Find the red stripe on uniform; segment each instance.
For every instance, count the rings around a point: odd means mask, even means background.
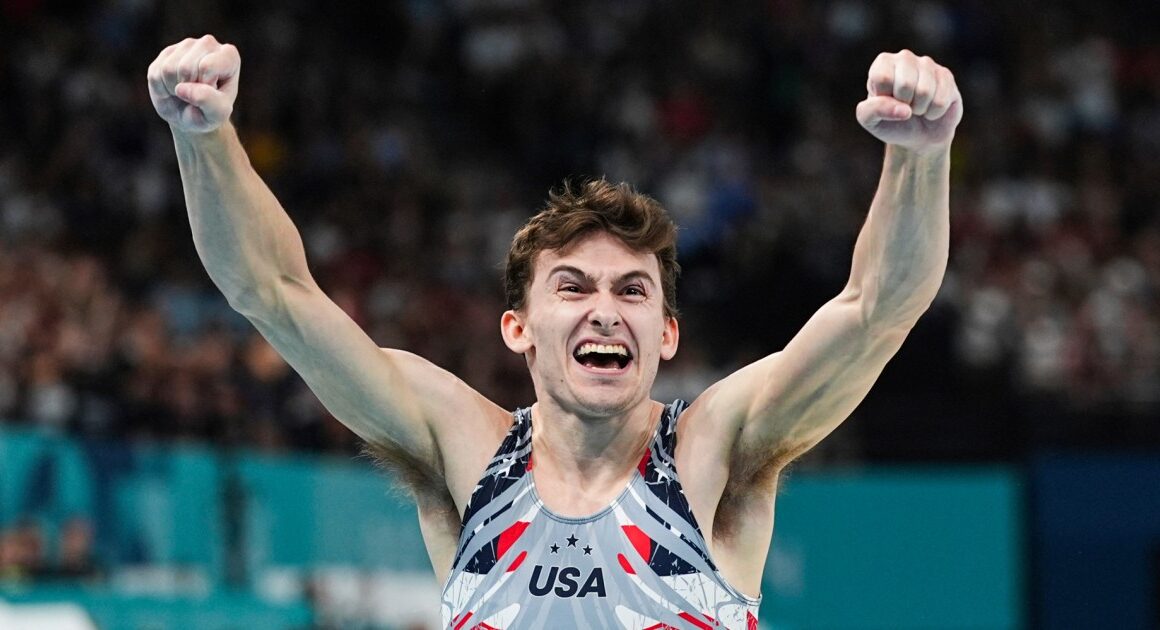
[[[508,568],[506,572],[511,572],[516,570],[522,563],[527,555],[527,551],[522,551]]]
[[[681,618],[692,623],[698,627],[704,630],[712,630],[713,626],[711,626],[704,622],[698,619],[690,613],[683,612],[679,614]]]
[[[618,553],[617,556],[619,562],[621,566],[626,572],[626,573],[636,575],[634,570],[624,555]]]
[[[497,546],[497,559],[503,556],[504,554],[524,532],[530,524],[530,522],[524,521],[517,521],[501,533],[498,539]]]
[[[637,552],[647,563],[650,560],[652,539],[635,525],[623,525],[622,529]]]
[[[469,611],[462,616],[459,620],[454,627],[454,630],[459,630],[467,621],[473,614],[473,613]]]

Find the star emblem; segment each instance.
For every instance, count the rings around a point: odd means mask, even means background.
[[[557,544],[553,543],[550,548],[551,552],[551,553],[555,554],[558,553],[559,547]]]
[[[578,542],[578,538],[577,538],[572,534],[566,539],[569,547],[575,547],[577,542]]]
[[[591,555],[592,548],[591,547],[586,545],[583,549],[584,553],[584,555]]]

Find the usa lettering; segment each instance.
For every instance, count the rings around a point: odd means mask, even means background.
[[[581,570],[572,566],[560,567],[552,566],[547,568],[547,572],[541,583],[541,574],[545,567],[537,564],[532,571],[529,587],[531,594],[537,596],[544,596],[552,592],[560,598],[575,597],[583,598],[588,595],[593,594],[599,597],[606,597],[605,585],[601,567],[594,568],[582,582],[578,579],[582,576]]]

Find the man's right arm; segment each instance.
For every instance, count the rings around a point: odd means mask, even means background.
[[[443,450],[478,449],[480,439],[495,433],[506,414],[454,376],[423,359],[406,352],[380,349],[351,318],[322,292],[309,271],[301,236],[279,203],[254,170],[228,118],[236,95],[240,61],[236,49],[208,37],[167,47],[149,69],[149,92],[159,114],[171,125],[196,249],[209,275],[234,309],[245,315],[309,385],[331,414],[369,442],[401,452],[440,476],[446,475]],[[458,425],[439,428],[453,419]]]

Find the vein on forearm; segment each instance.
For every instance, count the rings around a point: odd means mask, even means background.
[[[298,232],[273,195],[254,171],[232,127],[228,126],[209,136],[174,136],[195,247],[210,277],[231,302],[243,303],[252,300],[257,293],[279,282],[306,283],[310,281],[303,246]]]
[[[949,238],[949,154],[919,156],[888,146],[878,190],[867,220],[856,244],[849,287],[861,301],[864,323],[874,327],[913,323],[935,298],[946,267]]]

